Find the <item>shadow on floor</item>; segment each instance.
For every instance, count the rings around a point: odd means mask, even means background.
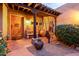
[[[34,55],[37,56],[52,56],[52,53],[51,53],[45,49],[45,45],[41,50],[36,50],[34,46],[29,46],[31,47],[27,47],[27,48],[29,51],[30,52]]]

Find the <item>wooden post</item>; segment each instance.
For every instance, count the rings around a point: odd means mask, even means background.
[[[32,10],[34,21],[34,25],[33,23],[34,27],[34,37],[35,39],[37,35],[36,34],[36,11],[34,10]]]
[[[57,17],[54,17],[55,21],[55,33],[56,35],[56,31],[57,21]]]
[[[21,24],[22,30],[22,38],[24,38],[24,17],[21,18],[21,23],[22,25]]]

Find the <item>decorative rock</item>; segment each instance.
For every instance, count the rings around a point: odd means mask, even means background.
[[[57,41],[56,45],[60,45],[62,43],[58,42]]]
[[[79,50],[79,47],[76,47],[76,50]]]

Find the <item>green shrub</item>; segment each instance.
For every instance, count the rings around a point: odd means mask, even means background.
[[[9,36],[3,37],[2,36],[2,32],[0,32],[0,56],[6,56],[6,55],[9,51],[8,47],[7,49],[7,44],[6,40],[8,37]]]
[[[72,46],[70,45],[79,46],[79,25],[72,25],[68,24],[70,25],[60,25],[56,26],[56,36],[57,36],[59,41],[67,45]]]

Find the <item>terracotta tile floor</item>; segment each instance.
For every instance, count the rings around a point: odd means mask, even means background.
[[[38,51],[35,49],[31,43],[31,39],[26,39],[22,38],[24,39],[14,40],[9,40],[8,43],[8,48],[12,51],[8,53],[7,56],[61,56],[75,54],[76,55],[79,51],[77,51],[73,49],[66,47],[65,47],[61,45],[58,45],[56,44],[57,40],[56,42],[56,37],[54,36],[52,40],[51,38],[51,42],[49,45],[47,42],[47,38],[45,37],[41,37],[42,41],[44,42],[44,46],[42,50]],[[79,55],[79,54],[78,53],[78,55]]]
[[[11,52],[7,54],[7,56],[65,56],[66,55],[67,56],[67,55],[72,55],[73,54],[74,56],[77,54],[77,56],[79,56],[79,51],[76,51],[77,50],[71,49],[71,48],[64,47],[60,45],[53,45],[53,44],[48,44],[46,43],[44,44],[44,46],[42,50],[37,50],[32,45],[26,45],[22,43],[22,45],[18,47],[18,46],[15,45],[15,46],[13,46],[15,48],[14,50],[12,49],[12,51]],[[18,48],[15,48],[15,46]],[[74,54],[75,54],[75,55]]]
[[[24,39],[14,40],[8,40],[8,47],[11,51],[21,48],[21,47],[31,45],[31,40],[33,39],[28,39],[22,38]],[[44,43],[48,43],[48,41],[46,37],[41,37],[41,38]],[[52,40],[51,42],[51,44],[53,40],[51,39]],[[55,43],[55,42],[54,41],[54,43]]]
[[[12,51],[20,48],[24,46],[28,46],[31,45],[31,40],[33,39],[29,39],[21,38],[23,39],[15,40],[8,40],[8,48]],[[56,37],[55,36],[54,34],[52,39],[52,36],[51,39],[51,44],[55,44],[57,41]],[[45,37],[40,37],[41,39],[44,43],[48,43],[48,39]]]
[[[19,39],[19,40],[8,40],[8,47],[10,49],[11,53],[8,54],[10,56],[11,54],[13,57],[14,55],[19,55],[20,56],[20,55],[27,55],[28,56],[28,55],[31,55],[32,56],[33,54],[31,54],[25,47],[29,47],[29,46],[32,46],[31,41],[32,39],[25,39],[25,38]],[[47,38],[45,37],[40,38],[41,38],[44,43],[47,43]],[[28,53],[24,53],[24,51]],[[19,54],[18,51],[20,52]],[[17,50],[19,50],[17,51]],[[20,54],[21,53],[21,54]]]

